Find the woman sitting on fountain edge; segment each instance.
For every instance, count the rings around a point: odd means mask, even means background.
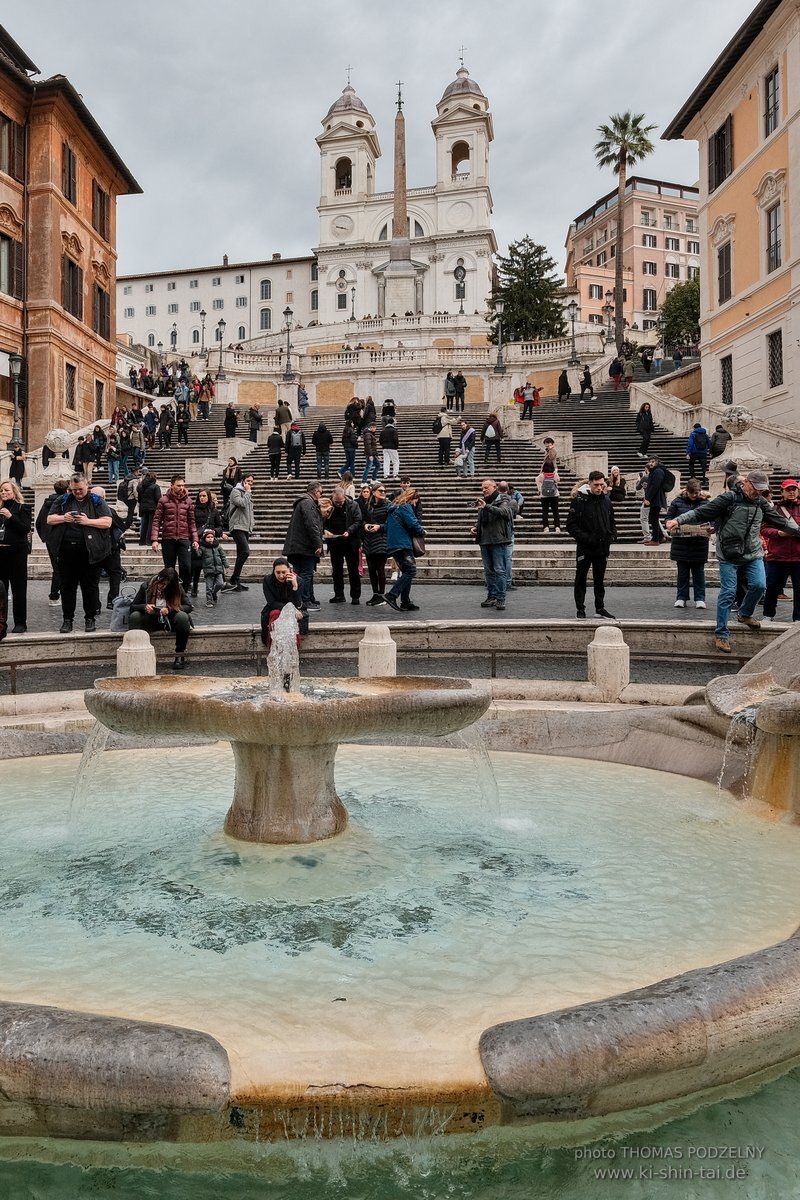
[[[265,576],[262,585],[266,603],[261,613],[261,636],[263,644],[269,650],[271,643],[271,631],[273,623],[277,620],[286,604],[291,604],[295,606],[298,625],[297,643],[299,648],[302,636],[308,631],[308,615],[302,609],[302,601],[298,578],[287,558],[281,556],[274,560],[271,574]]]
[[[185,653],[192,625],[190,615],[193,607],[184,590],[175,568],[165,568],[147,582],[141,584],[131,603],[129,629],[143,629],[149,632],[174,632],[176,636],[173,670],[183,670],[186,664]]]

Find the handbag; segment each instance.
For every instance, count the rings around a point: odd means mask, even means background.
[[[129,620],[131,607],[135,594],[134,590],[127,593],[118,595],[113,602],[109,626],[109,631],[118,633],[127,631],[129,627]]]
[[[414,557],[421,557],[426,555],[426,548],[424,536],[414,535],[412,537],[412,548]]]

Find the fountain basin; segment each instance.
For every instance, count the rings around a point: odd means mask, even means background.
[[[298,692],[276,693],[261,679],[242,679],[232,682],[209,677],[101,678],[84,696],[87,708],[98,721],[118,733],[146,736],[192,735],[227,739],[232,744],[236,766],[232,803],[225,820],[225,832],[241,840],[279,844],[316,842],[342,833],[348,816],[334,786],[335,749],[340,742],[387,733],[441,736],[469,726],[488,709],[491,698],[490,688],[464,679],[430,678],[317,679],[304,683]]]

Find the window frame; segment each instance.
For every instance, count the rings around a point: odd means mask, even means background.
[[[658,308],[657,288],[644,288],[642,292],[642,312],[657,312]]]
[[[732,114],[729,114],[723,123],[708,140],[708,190],[709,194],[716,190],[733,172],[733,155]]]
[[[263,302],[272,300],[272,281],[269,279],[262,279],[260,282],[260,300]]]
[[[77,412],[78,380],[78,369],[77,364],[65,360],[64,367],[64,406],[69,412]]]
[[[107,341],[111,340],[111,295],[95,281],[93,285],[92,328],[96,335]]]
[[[270,308],[261,308],[259,315],[259,327],[260,331],[270,331],[272,328],[272,313]]]
[[[777,62],[764,78],[764,88],[763,92],[764,104],[764,135],[765,139],[770,137],[780,125],[780,77],[779,66]],[[774,87],[770,86],[774,81]]]
[[[782,210],[781,200],[765,210],[766,252],[766,273],[770,274],[782,267],[782,241],[781,237],[782,229]],[[777,214],[777,220],[773,219]]]
[[[720,306],[730,301],[733,295],[733,287],[732,240],[728,239],[717,248],[716,260],[717,280],[717,302]],[[727,261],[723,263],[723,256]]]
[[[106,242],[110,242],[110,207],[111,199],[109,193],[102,188],[96,178],[92,179],[92,227]]]
[[[642,247],[650,249],[657,249],[658,247],[657,238],[655,234],[650,234],[646,233],[642,235]]]
[[[78,321],[83,321],[83,270],[77,262],[65,253],[62,257],[62,306],[66,312]]]
[[[62,141],[62,193],[73,206],[77,207],[77,157],[67,141]]]
[[[783,344],[783,329],[779,327],[766,333],[765,338],[765,343],[767,370],[767,386],[769,391],[773,391],[784,386],[785,382]],[[772,350],[774,345],[778,346],[779,353],[778,358],[778,369],[774,372],[773,367],[774,356]]]

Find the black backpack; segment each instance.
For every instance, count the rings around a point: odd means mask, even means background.
[[[437,416],[437,417],[432,424],[432,431],[434,434],[438,434],[442,431],[443,425],[441,417]]]
[[[666,493],[671,492],[675,487],[677,482],[674,473],[665,467],[662,467],[664,475],[663,486]]]
[[[695,431],[693,444],[695,453],[707,453],[709,446],[709,439],[707,434],[703,429]]]

